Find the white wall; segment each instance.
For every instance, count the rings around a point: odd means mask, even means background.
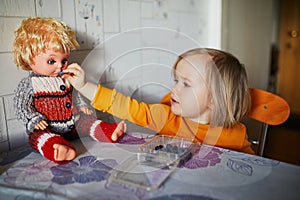
[[[230,52],[239,58],[239,59],[245,66],[248,74],[250,86],[256,88],[267,90],[268,86],[269,78],[271,47],[274,33],[273,24],[274,26],[273,17],[273,0],[223,0],[222,27],[222,49]]]
[[[1,28],[0,37],[0,151],[11,149],[27,143],[27,137],[24,132],[24,127],[14,116],[12,101],[13,93],[17,83],[23,77],[27,76],[28,72],[18,70],[14,64],[12,52],[13,32],[19,25],[22,20],[31,16],[52,16],[63,20],[76,31],[81,48],[71,54],[71,61],[79,62],[86,69],[89,80],[97,82],[99,81],[111,87],[116,87],[125,94],[134,96],[142,100],[150,102],[158,101],[163,94],[167,91],[172,84],[170,70],[178,54],[193,47],[206,46],[220,48],[221,44],[221,0],[79,0],[0,0],[0,24]]]

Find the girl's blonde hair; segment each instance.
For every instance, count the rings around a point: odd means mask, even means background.
[[[188,51],[179,56],[174,66],[174,71],[175,71],[177,64],[183,59],[189,56],[194,55],[207,55],[210,57],[211,61],[208,62],[206,66],[206,72],[207,76],[205,80],[207,80],[207,86],[210,92],[211,100],[213,107],[211,115],[210,124],[213,127],[218,126],[222,126],[226,128],[231,128],[242,120],[243,117],[249,112],[251,105],[251,99],[249,89],[247,74],[244,65],[240,63],[236,57],[229,53],[220,50],[205,48],[196,48]]]
[[[45,53],[46,49],[50,49],[55,51],[59,51],[65,53],[70,53],[70,51],[78,48],[79,46],[78,41],[77,43],[75,32],[63,22],[53,18],[46,18],[37,17],[33,18],[29,18],[22,21],[21,25],[15,32],[15,38],[13,46],[14,48],[14,60],[15,64],[24,70],[31,70],[30,66],[33,62],[34,57],[41,53]]]

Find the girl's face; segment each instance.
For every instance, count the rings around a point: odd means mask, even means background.
[[[205,124],[209,123],[211,108],[211,102],[209,93],[208,88],[206,84],[206,74],[205,67],[209,58],[207,55],[191,55],[181,60],[177,65],[175,71],[175,84],[172,89],[171,96],[171,109],[174,114],[182,116],[190,119],[199,123]]]
[[[30,66],[34,73],[48,76],[52,76],[55,77],[59,75],[59,72],[67,68],[69,54],[67,53],[63,53],[58,51],[54,51],[50,49],[47,49],[45,53],[41,53],[34,57],[33,62]]]

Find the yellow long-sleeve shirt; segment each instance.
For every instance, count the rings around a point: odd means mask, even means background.
[[[215,128],[209,128],[209,125],[205,124],[200,124],[172,113],[170,106],[163,104],[147,104],[123,95],[115,90],[108,89],[98,84],[98,88],[94,98],[91,104],[95,109],[109,113],[121,119],[124,119],[144,127],[146,127],[160,134],[180,137],[190,139],[196,142],[198,142],[247,153],[254,154],[254,152],[251,148],[251,144],[248,140],[245,126],[242,124],[237,124],[234,128],[226,129],[221,127]]]

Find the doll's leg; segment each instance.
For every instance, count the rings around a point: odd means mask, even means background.
[[[108,142],[117,142],[119,138],[123,136],[123,135],[126,130],[126,125],[124,121],[122,121],[119,123],[115,123],[109,124],[89,115],[81,115],[79,119],[76,124],[76,128],[78,133],[81,135],[83,134],[87,134],[97,141]]]
[[[53,145],[54,151],[54,157],[55,161],[60,161],[58,162],[65,161],[69,161],[73,160],[76,156],[76,152],[75,149],[69,147],[69,146],[62,144],[55,144]]]
[[[55,162],[56,163],[62,164],[67,163],[75,158],[76,154],[76,152],[73,146],[73,145],[60,135],[52,133],[48,130],[47,129],[45,130],[41,130],[30,133],[29,138],[29,143],[33,149],[34,149],[40,153],[45,157],[50,160]]]

